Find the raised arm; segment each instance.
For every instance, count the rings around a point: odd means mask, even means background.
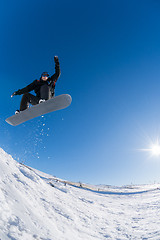
[[[49,79],[50,84],[54,84],[53,83],[55,84],[59,77],[61,72],[60,71],[60,66],[58,56],[56,56],[54,57],[55,67],[55,72]]]

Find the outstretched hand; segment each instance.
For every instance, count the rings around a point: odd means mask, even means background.
[[[15,96],[16,94],[16,92],[14,92],[11,96],[11,98]]]
[[[16,95],[20,95],[20,90],[16,91],[10,96],[13,97]]]

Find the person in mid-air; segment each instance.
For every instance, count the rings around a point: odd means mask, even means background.
[[[55,91],[55,85],[60,75],[60,69],[59,60],[57,56],[54,57],[55,67],[55,72],[50,78],[48,72],[43,72],[41,75],[40,79],[38,80],[33,81],[33,82],[24,88],[20,89],[19,90],[14,92],[11,97],[16,96],[14,95],[19,95],[23,94],[20,105],[20,110],[16,110],[15,114],[17,114],[21,111],[23,111],[29,107],[29,104],[35,105],[45,101],[53,97],[54,97]],[[34,90],[36,94],[36,96],[32,94],[28,93],[33,90]]]

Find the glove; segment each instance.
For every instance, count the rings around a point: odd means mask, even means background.
[[[19,90],[17,91],[16,91],[10,96],[12,97],[16,95],[21,95],[21,91]]]
[[[54,59],[55,63],[59,63],[59,61],[58,56],[54,56]]]

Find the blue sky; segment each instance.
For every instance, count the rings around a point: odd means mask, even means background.
[[[1,36],[0,41],[1,51],[0,68],[1,72],[0,131],[0,146],[18,160],[42,171],[64,178],[75,181],[80,181],[98,184],[100,183],[120,185],[134,183],[151,183],[160,181],[160,157],[151,156],[146,152],[137,150],[150,148],[150,141],[155,142],[160,136],[160,19],[159,11],[160,7],[159,1],[126,1],[102,1],[72,1],[52,0],[40,1],[36,0],[32,1],[7,0],[0,3],[0,22]],[[24,87],[39,77],[44,70],[54,74],[54,55],[59,55],[61,74],[56,86],[56,95],[67,93],[71,95],[73,99],[71,106],[64,110],[58,111],[30,121],[17,127],[12,127],[5,122],[6,118],[14,113],[19,106],[21,96],[9,97],[14,91]]]

